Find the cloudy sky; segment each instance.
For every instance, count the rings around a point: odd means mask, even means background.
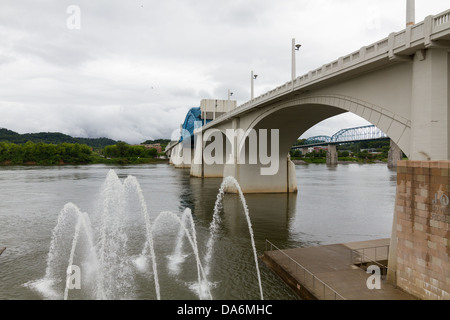
[[[406,0],[163,0],[0,0],[0,126],[22,133],[41,132],[61,132],[78,137],[107,137],[132,143],[139,143],[148,139],[169,138],[183,121],[187,111],[205,98],[226,99],[230,89],[239,105],[250,99],[250,74],[253,69],[258,76],[255,84],[255,95],[259,95],[290,80],[291,74],[291,42],[294,37],[302,46],[297,55],[297,75],[301,75],[365,46],[388,36],[390,32],[403,30],[405,24]],[[324,134],[331,135],[340,129],[367,124],[362,120],[348,114],[318,125],[309,131],[307,135]],[[422,21],[425,16],[450,9],[449,0],[416,0],[416,22]]]

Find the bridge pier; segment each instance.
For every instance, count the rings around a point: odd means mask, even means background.
[[[220,178],[224,176],[224,169],[226,161],[226,147],[227,143],[225,135],[219,130],[211,130],[205,134],[201,129],[194,133],[195,144],[194,145],[194,155],[190,173],[191,177],[208,178]]]
[[[170,163],[176,167],[174,168],[190,168],[192,163],[194,154],[193,155],[193,150],[189,142],[181,142],[171,149],[170,154]]]
[[[412,160],[445,160],[450,159],[450,58],[449,47],[442,48],[432,45],[426,50],[418,50],[414,56],[412,67],[412,88],[411,111],[411,154],[409,158]]]
[[[203,148],[201,144],[196,146],[195,151],[194,160],[190,167],[191,169],[190,174],[192,177],[205,178],[220,178],[224,177],[224,170],[225,164],[220,162],[211,164],[205,163],[203,156]]]
[[[394,141],[391,140],[390,143],[390,148],[388,154],[388,168],[396,168],[397,166],[397,162],[403,158],[403,152]]]
[[[225,164],[223,176],[225,177],[232,176],[237,180],[243,193],[295,193],[298,191],[295,165],[290,159],[290,155],[284,155],[284,157],[280,156],[280,165],[277,172],[275,174],[267,175],[261,175],[261,169],[265,167],[259,164]],[[235,186],[231,186],[225,191],[231,193],[237,193],[238,191]]]
[[[198,130],[194,131],[195,147],[190,173],[192,177],[207,178],[235,177],[243,193],[292,193],[297,192],[297,186],[295,164],[291,161],[289,153],[284,153],[285,148],[280,148],[279,132],[265,129],[260,131],[252,130],[247,132],[240,129],[239,119],[233,119],[230,129],[220,129]],[[226,191],[232,193],[239,192],[234,186],[230,186]]]
[[[338,158],[337,147],[335,144],[331,144],[329,145],[328,146],[328,150],[326,156],[326,161],[327,165],[337,165],[338,163]]]

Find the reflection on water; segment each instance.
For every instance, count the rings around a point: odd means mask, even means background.
[[[167,164],[112,167],[100,165],[91,166],[39,167],[4,167],[0,169],[0,180],[5,187],[0,191],[0,246],[8,248],[0,258],[0,299],[43,299],[39,294],[22,285],[43,277],[53,229],[62,208],[69,202],[76,204],[82,212],[94,213],[100,189],[108,172],[112,168],[122,180],[131,175],[137,179],[141,187],[151,218],[155,219],[162,211],[170,211],[180,216],[186,208],[191,209],[196,227],[200,255],[204,255],[215,203],[222,179],[200,179],[190,177],[189,170],[173,168]],[[362,165],[353,164],[330,167],[323,165],[297,165],[298,194],[249,194],[245,196],[253,229],[256,248],[260,255],[264,251],[266,238],[280,247],[291,247],[346,242],[390,237],[395,197],[396,172],[383,165]],[[213,299],[259,299],[259,291],[247,222],[238,194],[225,194],[220,224],[211,269],[211,280],[215,285],[212,291]],[[159,226],[155,236],[158,265],[161,265],[161,295],[163,299],[198,299],[189,287],[196,278],[196,267],[189,257],[184,266],[183,275],[175,279],[166,268],[166,256],[173,251],[178,230],[172,221],[166,221]],[[297,298],[265,266],[260,265],[265,299],[293,299]],[[139,284],[136,294],[139,299],[155,299],[153,283],[137,276]]]

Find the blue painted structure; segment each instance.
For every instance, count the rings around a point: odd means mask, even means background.
[[[201,116],[201,108],[199,107],[194,107],[189,110],[187,114],[184,122],[182,126],[183,131],[179,140],[181,143],[188,132],[192,140],[193,138],[193,133],[195,128],[195,124],[197,123],[201,123],[201,127],[202,126],[208,123],[213,120],[206,120],[205,124]]]

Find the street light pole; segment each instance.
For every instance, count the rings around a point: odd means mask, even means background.
[[[296,76],[296,64],[295,47],[295,38],[293,38],[292,41],[292,81],[295,80]]]
[[[232,90],[228,90],[228,100],[230,100],[230,99],[233,94],[234,93],[230,91]]]
[[[407,0],[406,9],[406,27],[411,26],[415,24],[415,0]]]
[[[257,75],[254,75],[253,69],[251,72],[251,100],[255,99],[254,98],[254,81],[257,77]]]
[[[295,38],[293,38],[292,41],[292,68],[291,72],[292,76],[292,81],[294,81],[296,77],[296,55],[295,51],[298,51],[301,46],[300,44],[296,44],[295,42]]]

